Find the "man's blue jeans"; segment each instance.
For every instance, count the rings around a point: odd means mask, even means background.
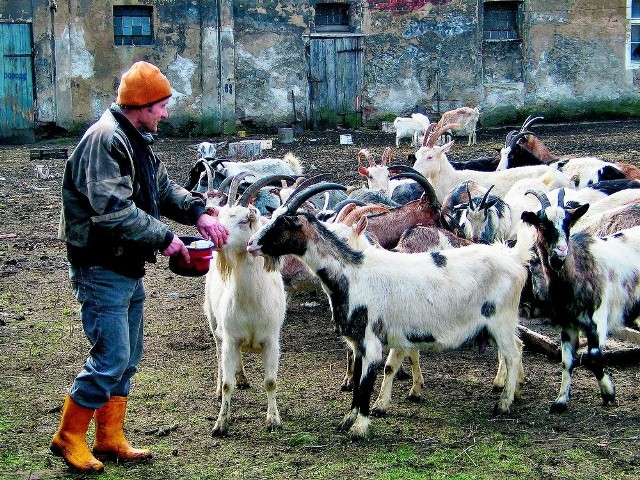
[[[69,273],[73,292],[81,307],[80,313],[84,331],[91,345],[89,355],[82,370],[75,379],[69,394],[79,404],[87,408],[98,408],[105,404],[111,396],[128,396],[130,388],[130,380],[134,373],[142,355],[143,337],[143,308],[145,293],[142,279],[131,279],[99,266],[79,267],[70,266]]]

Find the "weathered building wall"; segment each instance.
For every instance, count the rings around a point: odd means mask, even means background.
[[[233,130],[238,119],[275,127],[292,122],[294,100],[298,119],[309,124],[311,112],[310,43],[314,38],[315,0],[121,0],[118,5],[148,5],[154,7],[154,44],[149,46],[114,46],[112,0],[0,0],[0,21],[27,21],[33,26],[36,120],[40,123],[54,123],[66,128],[90,123],[113,101],[120,75],[134,61],[145,59],[158,65],[168,76],[174,90],[169,121],[175,129],[189,127],[198,132]],[[639,103],[640,74],[626,65],[628,25],[625,0],[526,0],[521,7],[522,38],[515,42],[483,42],[483,0],[360,0],[348,3],[352,35],[362,34],[363,75],[361,101],[363,121],[373,123],[385,116],[406,114],[417,107],[435,113],[462,105],[479,106],[483,116],[500,109],[515,112],[519,109],[537,112],[571,106],[588,111],[590,104],[613,102]]]

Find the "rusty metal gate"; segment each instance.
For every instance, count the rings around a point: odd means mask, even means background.
[[[335,35],[314,36],[310,39],[309,74],[309,103],[312,126],[314,130],[341,125],[348,127],[360,127],[362,122],[362,113],[361,92],[363,85],[363,50],[362,45],[363,37],[359,35],[339,36]]]
[[[0,143],[11,144],[34,143],[34,97],[31,24],[25,23],[0,23]]]

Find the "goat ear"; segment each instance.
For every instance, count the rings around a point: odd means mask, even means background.
[[[363,176],[368,178],[368,171],[366,167],[362,167],[362,166],[358,168],[358,170],[359,174]]]
[[[570,226],[571,226],[580,218],[586,213],[589,207],[588,203],[575,208],[566,210],[567,212],[570,216]]]
[[[536,213],[529,211],[524,211],[521,216],[522,221],[531,225],[535,227],[539,225],[540,221],[539,217]]]
[[[439,147],[441,152],[446,153],[448,152],[454,143],[454,140],[449,141],[451,142],[446,143]]]

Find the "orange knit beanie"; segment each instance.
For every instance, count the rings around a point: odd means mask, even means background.
[[[145,107],[170,97],[172,93],[170,84],[168,80],[155,65],[143,61],[139,61],[134,64],[122,75],[120,83],[116,102],[118,105],[130,107]]]

